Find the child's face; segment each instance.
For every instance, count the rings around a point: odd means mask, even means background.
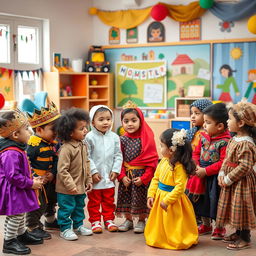
[[[154,38],[158,38],[159,37],[161,33],[160,28],[156,29],[152,29],[151,32],[151,36]]]
[[[111,130],[112,122],[112,116],[110,112],[111,111],[105,111],[101,112],[97,112],[94,117],[92,123],[93,126],[99,131],[103,133],[106,133],[110,128]]]
[[[75,140],[80,141],[84,140],[85,137],[88,131],[87,127],[88,125],[88,123],[86,121],[80,120],[78,122],[77,120],[76,127],[73,132],[72,132],[70,136],[71,136],[71,138]]]
[[[27,123],[26,125],[22,126],[15,134],[15,140],[21,143],[27,143],[30,137],[31,133],[31,130],[30,132],[29,127]]]
[[[53,141],[56,137],[55,127],[55,123],[53,122],[51,123],[50,123],[43,127],[37,127],[36,132],[36,134],[42,138],[43,139],[49,142]]]
[[[163,157],[170,158],[172,158],[170,157],[174,154],[173,153],[167,146],[167,145],[161,142],[160,143],[160,151]]]
[[[136,114],[132,112],[125,114],[122,121],[122,125],[125,131],[129,133],[135,133],[140,127],[140,120]]]
[[[220,123],[218,123],[209,116],[208,115],[204,115],[204,128],[210,137],[212,137],[216,136],[224,131],[224,125]]]
[[[196,107],[192,106],[191,109],[191,120],[192,126],[197,126],[202,127],[204,123],[204,114]]]
[[[233,111],[229,111],[229,118],[227,122],[229,131],[232,132],[238,132],[239,128],[237,121],[234,116],[232,112]]]

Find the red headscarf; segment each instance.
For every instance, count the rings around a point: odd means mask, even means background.
[[[138,156],[134,159],[129,162],[129,165],[134,166],[147,166],[151,167],[156,168],[156,167],[158,163],[158,156],[153,132],[146,122],[144,118],[144,116],[142,112],[139,108],[135,108],[139,115],[140,121],[140,128],[134,133],[129,133],[125,132],[124,136],[126,136],[130,138],[140,138],[142,147],[140,155]]]

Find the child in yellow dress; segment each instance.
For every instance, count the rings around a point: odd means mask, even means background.
[[[162,133],[160,138],[161,142],[161,151],[163,158],[159,164],[149,187],[148,193],[147,206],[151,209],[144,233],[146,242],[147,245],[167,249],[187,249],[198,242],[198,232],[195,215],[192,204],[185,193],[186,184],[188,176],[194,172],[196,168],[195,164],[192,159],[192,149],[190,143],[186,138],[186,133],[184,129],[180,131],[176,129],[168,129]]]

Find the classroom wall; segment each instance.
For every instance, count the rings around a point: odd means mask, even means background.
[[[248,19],[244,19],[239,21],[234,22],[235,24],[230,33],[226,32],[221,32],[219,24],[222,21],[208,11],[201,17],[201,40],[227,39],[238,38],[251,38],[255,36],[247,31],[247,23]],[[135,4],[127,8],[124,4],[124,2],[137,2],[134,0],[93,0],[93,6],[97,8],[110,11],[113,10],[138,9],[148,7],[153,5],[159,2],[154,0],[140,0],[139,2],[142,3],[138,6]],[[110,27],[101,22],[97,16],[92,16],[94,30],[93,37],[93,42],[99,44],[104,45],[108,45],[108,32]],[[165,25],[166,35],[166,42],[179,42],[179,22],[177,22],[168,17],[167,17],[161,22]],[[139,43],[147,43],[147,28],[150,23],[154,21],[150,16],[145,22],[138,26],[138,37]],[[177,5],[180,4],[186,5],[191,2],[193,2],[196,0],[163,0],[164,3]],[[121,28],[121,40],[120,44],[126,44],[126,30]]]
[[[84,58],[87,56],[88,46],[92,44],[92,35],[94,30],[92,26],[92,19],[90,15],[88,15],[88,8],[92,6],[92,0],[17,0],[1,0],[0,11],[2,13],[12,14],[22,16],[35,17],[45,19],[49,19],[50,31],[50,58],[52,62],[52,52],[62,53],[62,57],[66,57],[71,59]]]

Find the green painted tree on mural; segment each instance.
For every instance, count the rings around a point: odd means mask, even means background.
[[[119,35],[118,34],[116,30],[112,30],[111,35],[114,39],[115,38]]]
[[[129,98],[131,98],[131,95],[137,94],[137,86],[135,82],[133,81],[135,80],[125,80],[121,85],[121,92],[124,94],[128,95]]]

